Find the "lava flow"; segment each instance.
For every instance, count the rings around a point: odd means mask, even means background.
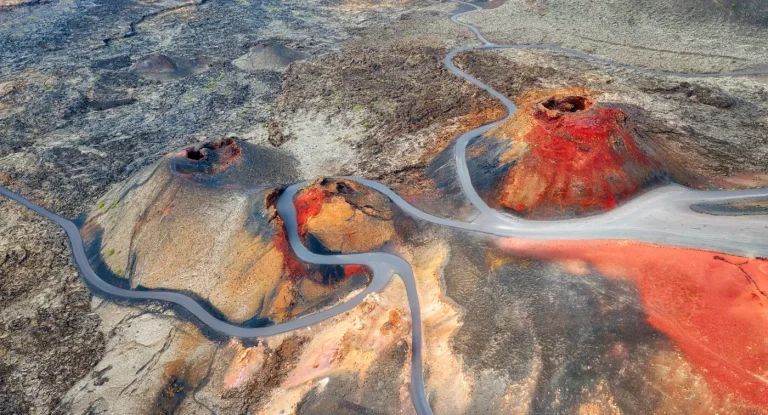
[[[712,389],[724,398],[732,394],[737,394],[757,405],[768,405],[768,349],[766,343],[768,332],[768,260],[746,258],[692,249],[677,248],[627,241],[537,241],[518,239],[502,239],[499,245],[504,249],[542,260],[560,262],[570,273],[585,274],[592,268],[608,278],[632,280],[639,290],[649,324],[669,336],[701,371]]]

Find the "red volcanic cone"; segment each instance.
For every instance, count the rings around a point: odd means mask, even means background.
[[[511,149],[502,155],[502,163],[514,163],[504,176],[498,189],[495,203],[532,218],[552,218],[568,214],[585,215],[608,210],[637,193],[660,176],[662,167],[651,155],[637,144],[634,133],[624,113],[619,109],[601,107],[584,94],[574,94],[573,90],[567,91],[545,91],[524,97],[513,117],[490,133],[497,138],[512,140]]]

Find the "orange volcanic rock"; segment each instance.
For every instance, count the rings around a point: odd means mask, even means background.
[[[299,233],[306,240],[310,235],[327,250],[346,253],[371,251],[380,247],[392,239],[395,233],[394,217],[390,200],[378,192],[352,181],[336,179],[321,179],[308,185],[297,194],[295,201]]]
[[[596,103],[585,89],[539,91],[522,96],[518,103],[519,109],[512,117],[468,148],[469,157],[480,154],[487,140],[501,141],[506,146],[495,162],[497,167],[506,170],[497,178],[491,195],[486,195],[490,203],[507,208],[527,217],[544,219],[558,217],[569,214],[581,215],[597,213],[608,210],[641,191],[660,177],[663,168],[641,144],[625,114],[620,109],[603,107]]]
[[[499,242],[503,248],[532,257],[548,261],[558,261],[571,273],[582,276],[592,268],[608,278],[631,280],[638,287],[649,323],[675,341],[691,362],[698,367],[712,390],[726,404],[736,396],[761,408],[768,406],[768,294],[768,260],[739,257],[699,250],[667,247],[630,241],[539,241],[516,239],[505,239]]]

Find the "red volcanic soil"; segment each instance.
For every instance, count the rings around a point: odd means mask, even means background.
[[[518,110],[512,118],[490,133],[493,137],[512,140],[511,149],[502,156],[504,163],[515,162],[503,178],[496,196],[495,203],[528,217],[546,219],[561,216],[565,213],[581,215],[607,211],[640,191],[660,175],[662,168],[638,143],[625,114],[618,108],[605,108],[596,103],[582,90],[551,90],[535,92],[521,98]]]
[[[297,214],[298,232],[303,238],[306,234],[306,226],[309,219],[318,215],[324,203],[331,195],[323,188],[318,186],[305,189],[297,194],[294,201],[294,205],[296,206]]]
[[[326,190],[319,187],[312,187],[297,194],[294,203],[297,209],[297,219],[299,235],[303,237],[306,233],[306,224],[309,219],[317,215],[320,211],[324,202],[328,199],[329,195]],[[296,279],[300,278],[309,273],[312,274],[312,270],[313,266],[303,263],[297,258],[292,249],[284,226],[280,217],[274,214],[272,221],[276,221],[278,231],[274,238],[274,242],[277,249],[283,254],[284,268],[288,271],[289,277]],[[367,275],[370,279],[372,276],[366,267],[358,265],[344,265],[343,269],[345,277],[350,277],[354,275]],[[275,194],[268,196],[268,204],[274,209],[279,194]],[[310,275],[310,279],[317,276]]]
[[[608,278],[632,280],[637,286],[650,324],[674,340],[690,361],[697,365],[712,389],[723,398],[731,394],[736,394],[761,407],[768,406],[768,299],[768,260],[739,257],[698,250],[667,247],[628,241],[538,241],[514,239],[503,239],[500,244],[506,249],[532,257],[560,262],[575,274],[587,272],[589,265]]]
[[[286,271],[287,269],[288,277],[294,280],[299,279],[308,273],[308,267],[296,257],[290,245],[283,222],[278,218],[277,220],[278,231],[275,235],[274,242],[276,248],[283,256],[283,266]]]
[[[317,183],[315,183],[297,193],[294,202],[297,212],[298,233],[303,239],[307,234],[307,222],[320,213],[324,203],[330,199],[332,195],[331,191],[327,188]],[[284,255],[285,267],[289,270],[291,275],[297,277],[306,274],[306,266],[295,257],[287,237],[284,226],[280,223],[279,231],[275,238],[275,243],[277,247]],[[348,277],[361,274],[371,276],[368,268],[358,265],[343,265],[344,277]],[[272,203],[276,203],[276,197],[273,197]],[[279,217],[275,216],[274,220],[281,220]]]

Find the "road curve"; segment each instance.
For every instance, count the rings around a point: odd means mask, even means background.
[[[509,118],[518,109],[508,98],[455,66],[453,60],[457,54],[473,50],[500,49],[542,49],[565,53],[584,59],[643,73],[691,78],[696,77],[730,77],[768,74],[768,68],[755,70],[699,74],[662,71],[615,63],[578,51],[551,45],[497,45],[487,40],[477,28],[457,20],[462,15],[482,8],[459,0],[454,2],[472,7],[469,11],[452,15],[450,20],[472,30],[482,45],[457,48],[447,54],[443,62],[449,70],[495,97],[507,108],[507,114],[503,119],[467,132],[458,137],[455,146],[455,158],[458,178],[463,192],[480,214],[469,224],[438,218],[419,211],[380,184],[364,181],[368,185],[386,193],[402,208],[412,214],[435,223],[502,236],[556,240],[595,239],[632,239],[646,242],[713,250],[747,256],[768,255],[768,220],[766,216],[719,217],[695,212],[689,206],[704,202],[727,202],[748,198],[768,196],[768,188],[733,191],[697,191],[678,185],[670,185],[648,192],[605,214],[576,219],[549,221],[532,221],[510,216],[489,207],[474,189],[466,162],[466,147],[472,139],[485,133]]]
[[[62,217],[1,186],[0,194],[15,201],[61,226],[67,235],[74,259],[80,273],[91,288],[108,295],[131,300],[153,300],[181,306],[207,326],[218,332],[232,337],[249,338],[269,336],[296,330],[318,323],[350,310],[357,306],[371,293],[383,290],[390,281],[392,276],[396,274],[403,280],[406,287],[409,306],[412,316],[412,365],[411,386],[414,404],[419,415],[432,414],[426,396],[423,377],[421,317],[414,275],[410,264],[398,256],[385,253],[371,253],[336,255],[319,255],[308,250],[302,243],[297,230],[296,210],[293,199],[297,191],[308,182],[290,185],[279,198],[277,206],[278,213],[284,222],[292,249],[301,260],[310,263],[336,265],[358,264],[368,266],[373,272],[373,279],[366,288],[349,300],[326,310],[289,321],[265,327],[253,328],[243,327],[219,319],[212,315],[193,299],[181,293],[158,290],[133,290],[120,288],[110,284],[98,276],[89,263],[79,229],[73,222]]]
[[[97,275],[89,263],[79,229],[73,222],[59,216],[0,186],[0,194],[13,200],[49,219],[63,228],[69,240],[73,256],[80,273],[90,286],[104,294],[131,300],[154,300],[176,304],[184,308],[206,325],[223,334],[234,337],[249,338],[274,335],[300,329],[322,321],[354,308],[370,293],[385,288],[394,272],[408,274],[410,267],[406,261],[392,255],[375,253],[371,254],[357,254],[340,256],[315,254],[306,249],[298,237],[296,222],[285,221],[292,249],[305,261],[320,264],[364,264],[370,267],[374,273],[374,277],[366,289],[345,303],[322,312],[266,327],[252,328],[242,327],[219,319],[213,316],[193,299],[181,293],[158,290],[134,290],[117,287],[106,282]],[[279,201],[278,210],[282,218],[295,218],[296,213],[295,208],[290,198],[284,198]],[[302,184],[296,184],[287,190],[292,196]]]
[[[496,45],[488,41],[476,27],[459,21],[461,13],[450,16],[451,22],[469,28],[483,45],[453,49],[445,58],[445,64],[453,72],[499,99],[508,108],[508,114],[504,119],[481,127],[461,135],[456,142],[456,159],[459,178],[463,191],[481,214],[471,222],[461,222],[433,216],[416,209],[385,185],[365,179],[349,178],[384,193],[405,212],[419,219],[446,226],[501,236],[541,239],[636,239],[648,242],[703,248],[750,256],[768,253],[768,220],[762,216],[734,217],[713,216],[695,213],[689,207],[694,203],[731,201],[749,197],[768,196],[768,189],[702,192],[672,185],[649,192],[605,214],[584,218],[559,221],[529,221],[505,215],[488,207],[473,188],[465,158],[465,148],[470,140],[488,131],[510,116],[517,107],[506,97],[455,67],[452,62],[455,55],[469,50],[509,48],[548,49],[603,63],[611,62],[576,51],[556,46],[538,45]],[[183,294],[160,290],[138,291],[116,287],[106,282],[95,273],[88,261],[79,230],[75,224],[0,186],[0,194],[21,204],[61,226],[66,232],[76,264],[82,276],[91,287],[105,294],[127,299],[160,301],[181,306],[210,328],[228,336],[249,338],[273,335],[304,328],[353,309],[369,294],[383,290],[396,273],[404,282],[412,318],[412,355],[411,388],[413,404],[419,415],[432,415],[426,394],[423,376],[421,317],[415,279],[410,264],[398,256],[384,253],[370,253],[335,255],[321,255],[308,251],[298,236],[294,195],[306,182],[289,186],[279,198],[277,209],[285,224],[291,247],[301,260],[309,263],[342,265],[355,264],[369,266],[374,276],[368,287],[347,301],[324,311],[267,327],[246,328],[216,318],[193,299]],[[768,70],[745,71],[716,74],[681,74],[613,64],[623,68],[657,74],[691,77],[736,76],[767,74]],[[457,2],[479,9],[476,5]]]

